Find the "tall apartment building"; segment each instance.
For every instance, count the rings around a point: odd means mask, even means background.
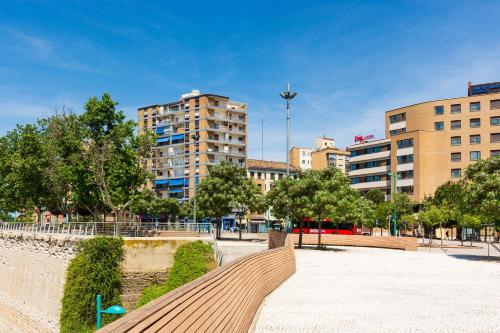
[[[385,128],[386,136],[391,142],[391,171],[396,172],[400,178],[397,182],[398,192],[408,192],[415,201],[421,201],[427,195],[432,195],[438,186],[447,181],[463,177],[465,168],[470,164],[481,158],[500,155],[500,82],[487,84],[473,85],[469,83],[468,96],[424,102],[388,111],[385,115]]]
[[[331,138],[320,137],[316,139],[316,149],[313,149],[294,147],[290,150],[290,163],[295,167],[302,170],[319,170],[334,166],[336,167],[344,173],[346,173],[346,169],[349,153],[345,150],[335,148],[335,140]]]
[[[153,186],[161,197],[174,197],[180,201],[187,200],[194,195],[194,185],[199,183],[208,173],[210,167],[222,161],[228,161],[241,166],[246,166],[247,150],[247,104],[233,101],[226,96],[211,94],[202,94],[197,89],[184,95],[178,100],[173,102],[142,107],[138,109],[139,125],[140,133],[146,129],[154,131],[158,136],[152,158],[148,163],[156,177]]]
[[[390,178],[389,174],[391,166],[391,139],[378,139],[380,140],[362,141],[347,148],[350,154],[349,161],[348,174],[351,181],[352,187],[363,193],[365,193],[372,189],[378,189],[385,193],[387,200],[391,190]]]

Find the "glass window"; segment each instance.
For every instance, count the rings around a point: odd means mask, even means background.
[[[451,145],[461,145],[461,137],[459,136],[454,136],[456,137],[451,137]]]
[[[397,148],[400,149],[411,147],[413,147],[413,138],[408,139],[402,140],[397,141]]]
[[[397,163],[399,164],[403,164],[412,163],[413,161],[413,154],[408,154],[410,155],[397,156]]]
[[[471,135],[470,138],[470,144],[479,144],[481,142],[480,137],[480,135]]]
[[[500,109],[500,99],[496,100],[491,100],[490,103],[490,109]]]
[[[470,154],[470,159],[471,161],[475,161],[481,158],[481,152],[479,151],[471,151]]]
[[[500,133],[494,133],[490,134],[490,142],[493,143],[500,143]]]
[[[390,118],[390,123],[395,123],[400,122],[406,120],[406,113],[400,113],[402,114],[391,115]]]
[[[351,184],[358,184],[360,181],[359,177],[353,177],[355,178],[351,178]]]
[[[435,125],[435,129],[436,131],[440,131],[444,130],[444,122],[436,122],[434,123]]]
[[[354,150],[350,152],[350,156],[353,157],[358,156],[360,155],[360,151],[358,150]]]
[[[470,111],[473,112],[480,111],[480,102],[474,102],[470,103]]]
[[[470,128],[479,128],[480,126],[480,118],[473,118],[475,119],[470,119]]]
[[[496,116],[497,117],[491,117],[490,120],[490,125],[493,126],[499,126],[500,124],[500,117]]]
[[[455,121],[451,121],[451,128],[452,130],[456,130],[461,129],[461,120],[453,120]]]
[[[350,166],[351,170],[357,170],[358,168],[358,164],[351,164]]]
[[[454,104],[452,105],[451,106],[451,112],[452,114],[456,114],[461,113],[461,104]]]
[[[461,176],[461,169],[451,169],[451,177],[454,178],[460,178]]]
[[[490,152],[490,156],[500,156],[500,150],[491,150]]]
[[[451,161],[454,162],[460,162],[461,160],[461,153],[459,152],[455,152],[457,153],[451,153]]]
[[[406,132],[406,128],[400,128],[402,129],[390,130],[390,136],[398,135],[399,134],[404,133]]]
[[[444,113],[444,106],[436,106],[434,107],[435,113],[435,115],[443,115]]]

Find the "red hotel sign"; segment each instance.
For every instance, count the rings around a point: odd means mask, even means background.
[[[356,135],[354,138],[355,143],[356,142],[361,142],[365,141],[376,138],[373,136],[375,135],[370,135],[372,134],[365,136],[360,135]]]

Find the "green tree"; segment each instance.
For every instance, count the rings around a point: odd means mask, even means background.
[[[458,223],[460,227],[464,228],[468,228],[477,229],[481,227],[481,219],[479,216],[471,214],[464,214],[459,216]],[[472,237],[471,239],[471,247],[472,245]],[[462,238],[462,244],[463,242],[464,238],[463,240]]]
[[[494,223],[498,226],[500,223],[500,157],[496,156],[476,162],[468,166],[465,171],[464,200],[465,211],[472,212],[484,221],[488,223]]]
[[[159,198],[157,194],[154,190],[148,189],[143,190],[132,195],[130,207],[130,211],[136,214],[145,214],[150,217],[157,217],[162,214],[169,216],[169,220],[174,216],[175,216],[179,213],[180,209],[178,201],[174,198]]]
[[[303,181],[300,177],[296,179],[289,177],[284,177],[276,182],[270,191],[266,195],[266,204],[272,208],[272,214],[279,219],[285,220],[287,217],[299,223],[299,249],[302,245],[303,225],[304,219],[311,216],[307,206],[311,189],[308,188],[309,183]]]
[[[365,198],[369,200],[375,204],[376,205],[378,205],[384,202],[385,202],[385,196],[383,192],[381,190],[377,189],[372,189],[366,193]]]
[[[244,185],[248,180],[245,167],[243,168],[229,162],[224,161],[210,168],[209,175],[200,182],[197,192],[197,204],[206,215],[215,218],[217,229],[217,238],[220,239],[221,235],[221,225],[222,217],[231,213],[233,209],[237,209],[242,197],[244,194]]]
[[[446,216],[447,212],[444,209],[434,205],[432,205],[429,209],[424,211],[420,212],[419,216],[419,220],[423,222],[423,224],[429,228],[429,238],[431,241],[432,237],[431,232],[433,233],[437,225],[441,225],[446,222]]]
[[[242,181],[242,189],[236,203],[237,205],[239,216],[239,240],[243,239],[242,238],[242,227],[241,222],[243,215],[245,215],[249,212],[260,212],[264,211],[267,207],[265,199],[260,189],[253,179],[248,179]],[[249,226],[249,221],[247,221],[247,229]]]
[[[117,103],[111,99],[111,95],[104,93],[101,99],[94,97],[90,98],[85,105],[85,111],[81,116],[81,120],[84,127],[84,138],[86,145],[84,157],[88,160],[86,164],[92,176],[91,184],[95,186],[101,200],[114,213],[115,221],[119,220],[123,211],[129,207],[132,197],[153,175],[146,169],[144,159],[150,157],[152,146],[154,142],[154,134],[148,131],[138,136],[134,135],[135,125],[134,121],[126,121],[123,112],[115,110]]]
[[[46,161],[44,170],[43,170],[46,193],[47,209],[54,213],[64,213],[67,217],[68,221],[71,221],[71,214],[78,207],[77,196],[77,184],[78,170],[81,163],[83,151],[82,130],[78,116],[70,112],[63,111],[63,113],[54,115],[39,122],[43,133],[43,146],[41,147]]]

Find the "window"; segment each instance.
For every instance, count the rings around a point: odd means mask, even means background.
[[[365,162],[365,168],[379,167],[381,163],[381,161],[368,161],[370,162]]]
[[[481,152],[479,151],[471,151],[470,154],[470,159],[471,161],[475,161],[481,158]]]
[[[409,154],[409,155],[398,156],[397,158],[397,162],[398,164],[402,164],[413,163],[413,154]]]
[[[413,170],[406,170],[408,171],[403,171],[397,172],[398,178],[399,179],[413,179]]]
[[[436,122],[434,123],[435,125],[435,129],[436,131],[440,131],[444,130],[444,122]]]
[[[460,178],[461,176],[461,169],[451,169],[451,177],[454,178]]]
[[[480,135],[471,135],[470,138],[470,144],[479,144],[481,142],[480,137]]]
[[[390,130],[390,136],[398,135],[399,134],[404,133],[406,132],[406,128],[402,128],[400,129]]]
[[[451,112],[452,114],[456,114],[461,113],[461,104],[454,104],[452,105],[451,106]]]
[[[366,176],[365,178],[365,182],[371,182],[380,181],[381,179],[381,175],[376,175],[372,176]]]
[[[456,130],[461,129],[461,120],[453,120],[455,121],[451,121],[451,128],[452,130]]]
[[[411,195],[412,195],[414,191],[414,187],[412,186],[401,186],[403,187],[398,187],[401,193],[405,193]]]
[[[491,134],[490,135],[490,143],[500,143],[500,133],[493,133]]]
[[[390,118],[390,124],[400,122],[406,120],[406,113],[402,113],[400,114],[392,115],[388,118]]]
[[[480,126],[480,118],[473,118],[475,119],[470,119],[470,128],[479,128]]]
[[[491,150],[490,152],[490,156],[500,156],[500,150]]]
[[[474,102],[470,103],[470,111],[473,112],[480,111],[480,102]]]
[[[359,164],[352,164],[350,166],[352,171],[353,170],[357,170],[359,168],[358,165]]]
[[[250,172],[250,177],[253,178],[254,178],[255,173],[253,172],[254,171]]]
[[[350,152],[350,156],[353,157],[358,156],[360,155],[360,151],[358,150],[354,150]]]
[[[490,120],[490,125],[493,126],[499,126],[500,124],[500,117],[496,116],[498,117],[491,117]]]
[[[259,172],[257,174],[257,179],[262,179],[262,174],[263,173]]]
[[[408,139],[402,140],[397,141],[397,148],[400,149],[406,148],[413,147],[413,138]]]
[[[355,178],[351,178],[351,184],[356,184],[360,183],[360,178],[358,177],[353,177]]]
[[[457,153],[451,153],[451,161],[454,162],[460,162],[461,160],[461,153],[459,152],[455,152]]]
[[[375,146],[377,147],[372,147],[366,148],[366,154],[376,153],[381,152],[381,147],[379,146]]]
[[[490,103],[490,109],[500,109],[500,99],[498,100],[491,100]]]
[[[454,136],[456,137],[451,137],[451,145],[457,146],[455,145],[461,145],[461,137],[459,136]]]
[[[305,164],[305,160],[302,160],[302,164]]]
[[[444,113],[444,106],[436,106],[434,107],[435,115],[443,115]]]

